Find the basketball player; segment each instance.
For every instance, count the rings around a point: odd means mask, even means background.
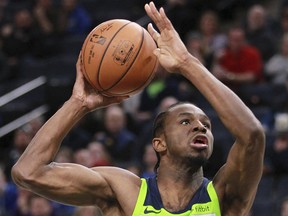
[[[234,93],[213,76],[196,58],[190,55],[167,17],[163,9],[157,10],[152,2],[144,6],[146,11],[159,29],[159,34],[149,23],[148,30],[157,43],[159,48],[155,50],[155,54],[158,58],[161,65],[169,72],[178,72],[191,81],[207,99],[215,109],[224,124],[235,138],[235,142],[230,151],[226,163],[211,181],[203,177],[202,166],[212,153],[213,145],[213,139],[210,120],[201,109],[189,103],[177,104],[158,116],[155,122],[152,144],[160,159],[156,178],[142,179],[126,170],[114,167],[97,167],[90,169],[77,164],[64,164],[52,162],[65,135],[70,131],[74,124],[89,112],[111,104],[120,102],[127,97],[108,98],[96,93],[84,80],[81,70],[81,54],[77,63],[77,76],[72,95],[66,102],[46,123],[38,132],[12,170],[13,179],[18,185],[50,199],[67,204],[80,206],[85,205],[99,206],[105,215],[109,216],[172,215],[188,216],[193,215],[227,215],[239,216],[247,214],[253,202],[262,171],[265,142],[264,133],[260,123],[251,112]]]

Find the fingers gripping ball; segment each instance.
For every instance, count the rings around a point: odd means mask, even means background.
[[[153,39],[147,31],[137,23],[122,19],[114,19],[102,23],[93,29],[86,38],[82,47],[83,67],[84,76],[93,87],[99,92],[107,96],[114,96],[131,95],[140,91],[147,86],[154,76],[157,63],[157,59],[153,52],[156,48],[156,44]]]

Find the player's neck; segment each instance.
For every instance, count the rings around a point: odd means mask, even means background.
[[[196,172],[192,175],[187,173],[181,176],[180,172],[171,173],[170,170],[162,172],[160,168],[157,177],[157,183],[163,204],[166,210],[173,212],[177,211],[182,210],[186,207],[199,188],[203,182],[203,172],[201,167],[198,172]]]
[[[185,190],[185,188],[193,186],[194,183],[200,180],[201,182],[203,179],[203,171],[202,167],[201,167],[195,171],[196,170],[182,169],[176,168],[172,166],[168,167],[160,166],[158,170],[157,176],[157,180],[158,184],[171,185],[177,184],[181,187],[182,185]]]

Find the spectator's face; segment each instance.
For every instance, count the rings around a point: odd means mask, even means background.
[[[120,131],[124,126],[125,128],[125,117],[122,109],[116,106],[111,106],[113,107],[108,107],[108,108],[105,114],[105,126],[108,131],[112,133],[116,133]]]
[[[202,33],[209,35],[215,33],[218,27],[218,23],[217,16],[211,12],[207,12],[209,13],[204,14],[200,22],[200,26]]]
[[[152,145],[147,145],[145,148],[144,158],[143,159],[146,166],[154,166],[157,162],[157,157]]]
[[[77,4],[77,0],[62,0],[62,4],[65,9],[65,10],[69,11],[73,10],[76,6]]]
[[[251,9],[248,15],[248,23],[249,29],[254,30],[256,30],[263,27],[265,24],[265,11],[263,7],[259,5],[257,5],[252,8]]]
[[[18,11],[15,15],[15,25],[19,28],[24,28],[24,29],[28,28],[32,26],[32,17],[29,11],[27,10],[20,10],[22,11]]]
[[[37,1],[38,5],[40,5],[44,8],[48,9],[48,8],[52,7],[53,4],[52,0],[39,0]]]
[[[48,216],[52,215],[52,207],[50,202],[44,198],[40,197],[33,197],[30,204],[31,212],[31,216]]]
[[[229,46],[232,51],[238,51],[245,43],[245,38],[244,31],[240,29],[234,29],[230,31],[228,37],[229,41],[227,42],[229,42]]]
[[[88,149],[81,149],[77,150],[74,154],[74,162],[78,164],[80,164],[87,167],[91,167],[93,162],[92,159],[90,152]]]
[[[14,144],[15,148],[19,150],[20,152],[24,151],[30,142],[32,138],[30,133],[25,131],[21,129],[19,129],[15,132],[14,137]]]

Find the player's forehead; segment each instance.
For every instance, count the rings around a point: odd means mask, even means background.
[[[182,104],[180,104],[169,109],[169,115],[172,117],[177,117],[185,115],[197,115],[206,116],[206,115],[203,111],[203,110],[196,106],[192,104],[186,103]]]

